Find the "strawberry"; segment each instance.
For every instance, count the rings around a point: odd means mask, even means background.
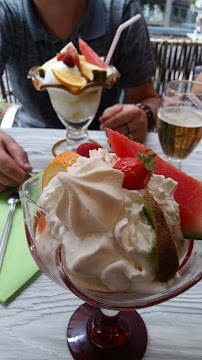
[[[74,63],[78,68],[80,71],[80,62],[78,54],[78,52],[75,47],[70,45],[70,46],[67,47],[66,54],[69,54],[73,59]]]
[[[63,56],[62,60],[67,66],[72,68],[72,66],[73,68],[75,64],[73,56],[69,53],[65,53],[64,58]]]
[[[62,54],[60,52],[57,56],[57,61],[61,61],[65,55],[66,54]]]
[[[89,152],[90,150],[94,150],[94,149],[98,150],[98,148],[103,148],[99,145],[94,143],[83,143],[85,144],[81,144],[77,149],[77,154],[81,155],[81,156],[89,158],[90,157]]]
[[[152,154],[147,157],[145,154],[149,149],[147,149],[144,153],[144,154],[140,154],[138,151],[136,157],[128,157],[122,158],[114,165],[114,169],[121,170],[124,174],[124,178],[122,187],[127,189],[130,190],[135,190],[142,189],[145,187],[149,180],[155,168],[155,164],[154,160],[153,160],[156,155],[157,154]]]
[[[76,65],[80,70],[80,62],[77,50],[73,46],[69,45],[71,46],[68,46],[65,53],[59,53],[57,56],[57,61],[61,61],[62,60],[66,65],[70,67],[74,67]]]

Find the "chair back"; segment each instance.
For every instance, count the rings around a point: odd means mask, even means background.
[[[0,76],[0,82],[1,98],[7,102],[12,103],[16,103],[17,101],[17,100],[13,93],[9,78],[7,70],[5,69],[3,74],[1,78]]]
[[[164,87],[166,83],[172,80],[193,80],[195,77],[195,68],[202,65],[202,41],[193,41],[188,39],[182,38],[177,39],[161,38],[151,38],[151,44],[153,49],[154,59],[156,63],[156,70],[155,75],[153,81],[155,90],[156,90],[160,97]]]

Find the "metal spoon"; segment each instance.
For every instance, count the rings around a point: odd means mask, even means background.
[[[14,193],[10,194],[7,200],[7,201],[9,205],[9,211],[5,226],[1,237],[0,244],[0,269],[1,267],[3,258],[6,246],[7,240],[9,233],[12,220],[14,211],[17,203],[20,201],[19,194],[18,192],[12,192]]]

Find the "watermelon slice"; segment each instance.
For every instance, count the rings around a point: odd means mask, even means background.
[[[175,192],[174,196],[176,201],[179,205],[180,209],[181,225],[182,230],[185,238],[194,239],[202,239],[202,183],[189,176],[173,166],[169,164],[162,159],[156,154],[155,160],[156,164],[156,171],[153,172],[156,174],[163,175],[167,178],[169,177],[173,179],[178,182],[178,186]],[[110,129],[107,129],[108,143],[116,155],[121,158],[129,156],[129,157],[133,156],[138,152],[143,153],[147,149],[144,145],[130,140],[126,137]]]
[[[91,64],[95,65],[103,69],[107,69],[107,66],[93,49],[84,41],[80,38],[78,40],[79,48],[81,52],[84,56],[87,62]]]

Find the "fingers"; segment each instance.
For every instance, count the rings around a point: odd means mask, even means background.
[[[29,162],[27,154],[21,146],[13,139],[14,141],[9,142],[7,145],[7,151],[13,159],[17,165],[21,168],[26,171],[31,171],[32,169],[32,168]]]
[[[102,129],[102,124],[103,124],[103,130],[106,126],[103,123],[104,123],[108,120],[109,120],[115,116],[117,114],[122,111],[123,107],[123,105],[119,104],[112,106],[106,109],[105,110],[102,115],[99,119],[99,120],[101,123],[100,129]]]
[[[26,171],[31,171],[32,167],[29,163],[27,155],[20,145],[11,137],[1,131],[0,132],[0,191],[3,191],[10,187],[19,186],[23,181],[29,177]]]
[[[117,126],[113,129],[116,131],[126,136],[130,136],[128,135],[138,130],[138,124],[136,124],[136,122],[132,119],[128,118],[127,123],[124,123],[124,124],[120,126]]]
[[[104,111],[102,116],[99,119],[101,123],[100,128],[102,130],[108,127],[113,129],[116,126],[123,124],[123,122],[121,119],[123,109],[123,105],[115,105],[113,106],[108,108]]]
[[[0,184],[7,187],[13,187],[18,185],[24,181],[28,176],[26,172],[17,164],[16,164],[15,160],[10,157],[6,152],[1,149],[0,150]]]
[[[116,105],[110,108],[106,109],[101,118],[102,122],[100,128],[101,129],[110,128],[128,137],[132,140],[140,142],[143,142],[146,136],[147,132],[147,117],[144,111],[132,104],[123,104],[119,105]]]

